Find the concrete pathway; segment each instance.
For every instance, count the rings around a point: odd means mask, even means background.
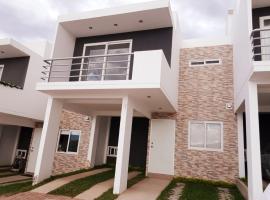
[[[168,200],[177,200],[181,197],[183,190],[185,186],[185,184],[183,183],[177,183],[175,188],[173,188],[170,192],[170,196]]]
[[[87,172],[77,174],[61,178],[57,179],[39,187],[31,191],[32,192],[42,193],[44,194],[49,193],[49,192],[54,190],[62,186],[78,179],[80,179],[89,176],[93,175],[107,171],[111,170],[111,168],[101,168],[103,169],[98,169]]]
[[[35,200],[77,200],[70,197],[60,196],[45,194],[30,192],[26,192],[24,193],[19,193],[15,195],[9,196],[0,196],[0,199],[3,200]]]
[[[123,193],[116,199],[118,200],[155,200],[164,189],[170,182],[171,180],[166,179],[152,178],[145,178],[145,179],[141,181],[134,185]]]
[[[95,185],[96,186],[91,187],[90,189],[85,191],[77,196],[75,198],[83,200],[93,200],[100,196],[105,192],[109,190],[109,189],[113,187],[114,179],[110,179],[110,180],[105,181]],[[130,172],[128,175],[128,179],[132,179],[133,178],[139,174],[140,174],[140,172],[134,171],[135,172]]]
[[[232,200],[233,198],[230,193],[229,189],[227,188],[218,188],[219,196],[219,200]]]
[[[15,175],[13,176],[9,176],[0,178],[0,184],[15,182],[19,181],[28,180],[28,179],[31,180],[32,178],[28,176],[19,175]]]

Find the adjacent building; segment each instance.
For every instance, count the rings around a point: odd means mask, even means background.
[[[21,157],[23,160],[23,164],[20,170],[26,173],[33,174],[34,172],[37,155],[42,128],[43,119],[47,101],[47,96],[35,90],[36,83],[40,81],[40,74],[42,70],[43,60],[43,56],[42,52],[45,53],[45,49],[37,52],[12,39],[1,39],[0,42],[0,119],[0,166],[9,166],[13,165],[16,157]]]

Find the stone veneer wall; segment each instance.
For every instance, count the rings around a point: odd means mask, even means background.
[[[219,46],[182,49],[180,59],[179,93],[178,106],[178,113],[153,113],[152,118],[171,119],[176,119],[176,137],[175,160],[175,176],[188,177],[219,181],[234,182],[238,175],[237,129],[236,122],[236,117],[233,110],[226,109],[225,103],[233,103],[233,51],[232,46],[228,45]],[[211,151],[206,151],[192,150],[188,149],[188,124],[189,120],[212,121],[218,121],[223,122],[224,129],[223,144],[223,152]],[[222,65],[201,66],[193,67],[189,67],[189,61],[196,59],[207,59],[222,58]]]
[[[91,123],[90,121],[85,121],[86,116],[76,113],[65,110],[63,110],[60,123],[60,129],[79,130],[81,130],[81,134],[80,138],[79,149],[78,154],[56,153],[55,155],[53,167],[53,175],[70,172],[78,170],[83,168],[87,168],[91,166],[90,165],[87,159],[89,140],[90,133]]]

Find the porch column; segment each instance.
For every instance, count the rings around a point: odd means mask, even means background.
[[[250,82],[249,81],[248,86],[247,96],[245,100],[246,119],[247,145],[247,151],[248,173],[248,200],[260,200],[262,193],[263,195],[262,180],[261,164],[260,143],[259,126],[258,107],[258,103],[257,84]]]
[[[36,184],[40,182],[45,179],[50,177],[52,172],[54,158],[58,136],[61,115],[63,103],[51,97],[49,97],[45,114],[45,117],[40,142],[37,159],[35,168],[33,185],[34,184]]]
[[[99,124],[99,122],[100,120],[98,116],[94,116],[92,119],[91,128],[90,137],[88,153],[88,159],[90,163],[90,167],[94,167],[95,166],[95,162],[96,152],[98,140]]]
[[[238,141],[238,151],[239,169],[239,178],[244,178],[245,176],[245,160],[244,143],[244,137],[243,120],[243,113],[237,113],[237,119]]]
[[[131,104],[130,100],[128,97],[124,97],[122,103],[121,117],[120,124],[119,134],[118,145],[118,150],[117,154],[116,167],[113,192],[115,194],[119,194],[125,190],[126,190],[127,186],[128,169],[129,163],[130,144],[131,138],[131,133],[133,114],[133,108]]]

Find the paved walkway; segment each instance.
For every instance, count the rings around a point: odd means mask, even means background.
[[[49,193],[49,192],[54,190],[62,186],[75,180],[83,178],[89,176],[97,174],[103,172],[111,170],[110,168],[101,168],[103,169],[98,169],[87,172],[77,174],[70,176],[65,177],[57,179],[39,187],[31,191],[31,192],[35,192],[44,194]]]
[[[171,195],[170,196],[168,200],[177,200],[181,197],[183,190],[185,186],[185,184],[183,183],[177,183],[175,188],[173,188],[170,192]]]
[[[85,200],[93,200],[100,196],[105,192],[109,190],[109,189],[113,187],[114,179],[110,179],[110,180],[105,181],[98,184],[94,186],[82,193],[75,197],[75,198]],[[133,171],[135,172],[130,172],[128,175],[128,179],[132,179],[133,178],[139,174],[141,173],[139,172]]]
[[[53,195],[45,194],[30,192],[24,192],[26,193],[21,193],[11,196],[8,197],[0,196],[0,200],[32,200],[76,200],[76,199],[68,197],[62,196],[57,196]]]
[[[170,182],[172,180],[153,178],[145,178],[145,179],[132,186],[132,187],[127,190],[116,199],[118,200],[155,200],[164,189]]]
[[[29,179],[30,181],[32,178],[28,176],[19,175],[16,175],[12,176],[4,177],[0,178],[0,184],[8,183],[13,182],[27,180]]]

